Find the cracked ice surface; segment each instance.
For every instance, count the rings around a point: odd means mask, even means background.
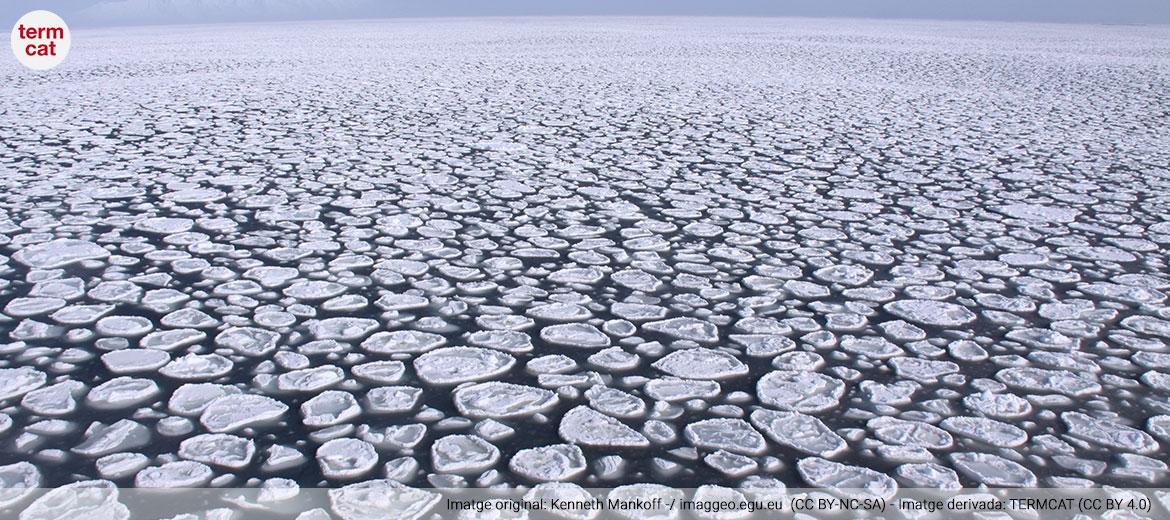
[[[419,21],[255,25],[235,34],[250,51],[225,57],[215,28],[128,29],[87,35],[84,52],[48,74],[29,74],[0,59],[5,109],[0,120],[0,507],[37,486],[341,486],[335,506],[396,487],[523,485],[536,494],[577,495],[584,488],[655,482],[698,488],[715,497],[786,486],[865,487],[885,495],[896,487],[1166,485],[1170,418],[1170,144],[1166,138],[1170,61],[1166,28],[763,20]],[[361,59],[337,59],[337,46],[362,48]],[[614,491],[632,496],[658,489],[644,485]],[[419,490],[414,508],[438,499]]]

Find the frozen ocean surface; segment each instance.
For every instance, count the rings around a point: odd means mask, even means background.
[[[52,72],[33,74],[0,59],[0,481],[10,488],[104,478],[120,486],[335,486],[385,477],[421,487],[524,485],[558,481],[592,488],[653,481],[677,486],[792,487],[861,484],[874,487],[1167,485],[1170,432],[1170,28],[696,18],[421,20],[77,30],[69,60]],[[0,495],[0,506],[20,498],[11,488]]]

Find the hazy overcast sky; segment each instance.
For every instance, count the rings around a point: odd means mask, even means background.
[[[49,9],[58,12],[72,25],[130,25],[144,23],[176,23],[284,19],[418,16],[617,15],[825,16],[832,17],[971,19],[1019,21],[1161,24],[1170,24],[1170,0],[16,0],[0,0],[0,12],[12,22],[23,12],[35,9]]]

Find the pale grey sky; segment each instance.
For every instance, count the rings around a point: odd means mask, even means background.
[[[321,18],[364,18],[409,16],[626,15],[812,16],[827,17],[970,19],[1020,21],[1145,24],[1170,24],[1170,0],[22,0],[14,2],[0,2],[0,14],[14,22],[25,10],[48,9],[58,12],[72,25],[131,25],[143,23],[174,23]]]

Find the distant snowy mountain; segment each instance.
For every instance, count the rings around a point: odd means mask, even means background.
[[[370,6],[370,0],[111,0],[102,1],[82,10],[78,14],[84,21],[100,24],[177,23],[266,20],[291,20],[311,18],[361,16],[363,6]]]

